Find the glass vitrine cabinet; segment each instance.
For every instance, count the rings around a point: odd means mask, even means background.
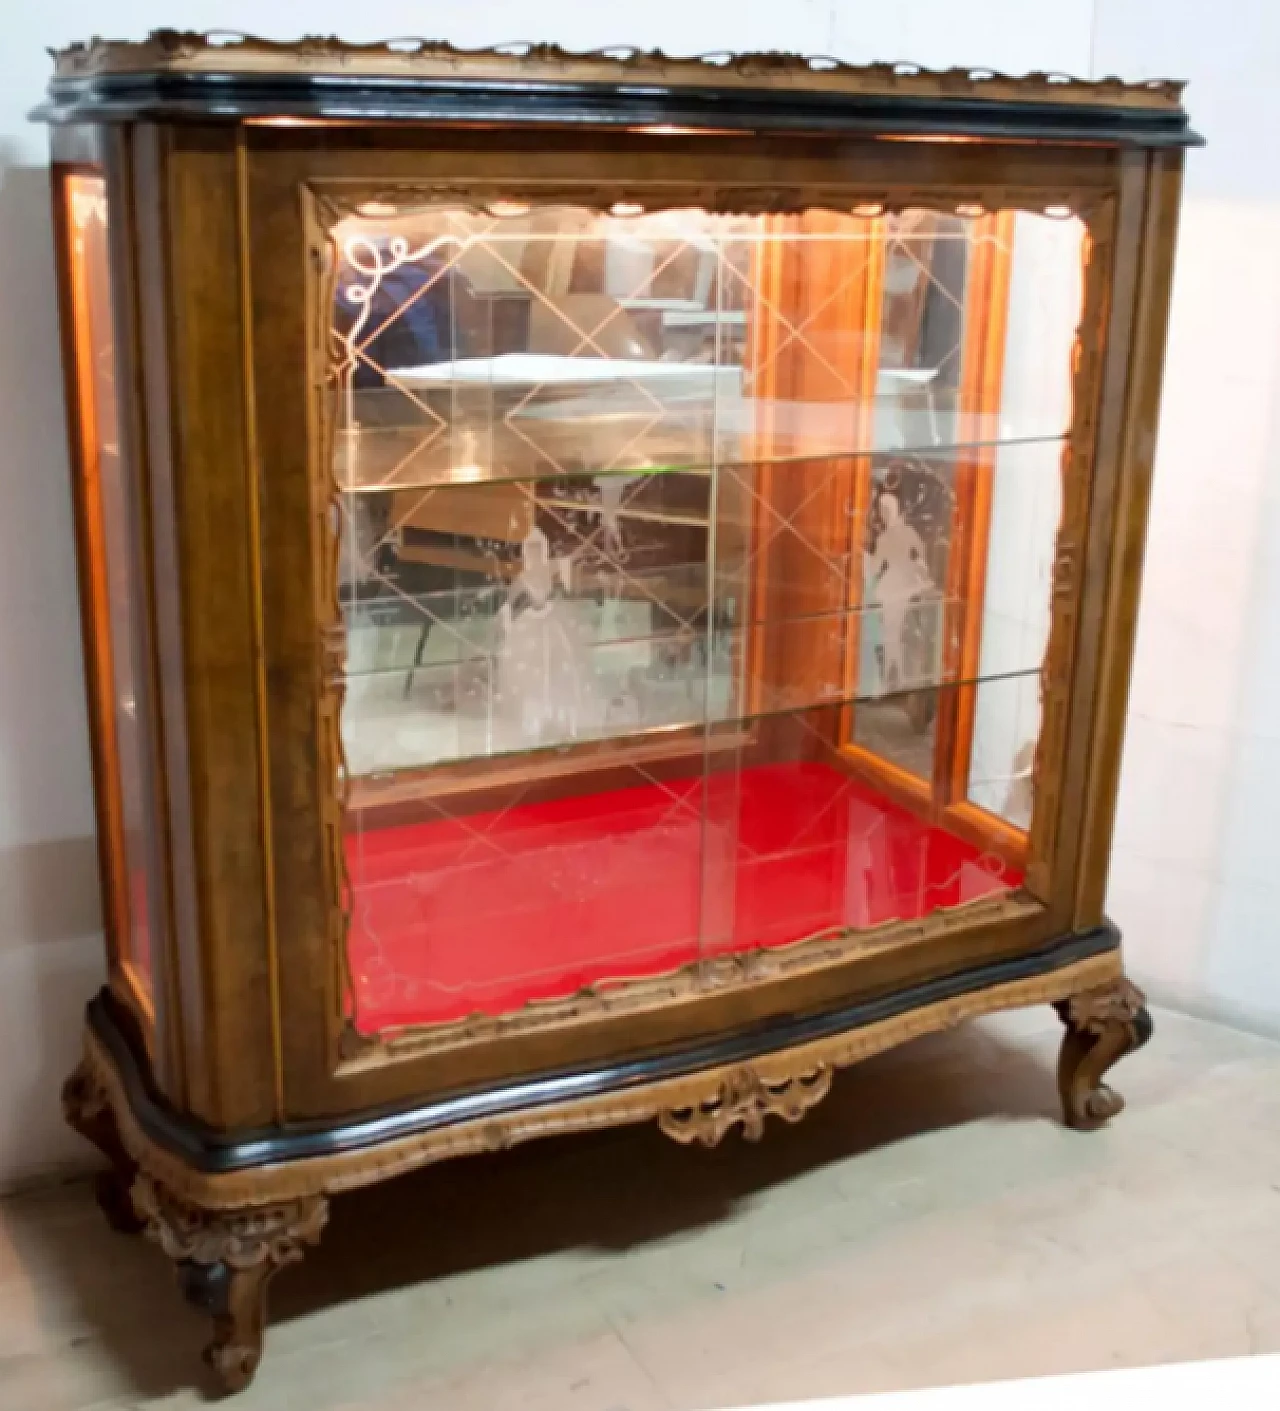
[[[257,1368],[266,1279],[319,1235],[332,1193],[434,1160],[554,1132],[653,1118],[677,1141],[710,1143],[804,1115],[846,1063],[910,1037],[999,1007],[1054,1002],[1067,1026],[1058,1078],[1068,1123],[1097,1126],[1122,1105],[1101,1075],[1151,1029],[1102,906],[1133,624],[1186,120],[1176,83],[1130,85],[758,56],[707,59],[508,48],[465,56],[439,44],[285,44],[160,32],[144,43],[76,46],[60,55],[49,98],[68,390],[111,981],[89,1007],[84,1062],[67,1086],[67,1115],[112,1159],[99,1190],[116,1224],[149,1227],[215,1318],[212,1361],[232,1388]]]

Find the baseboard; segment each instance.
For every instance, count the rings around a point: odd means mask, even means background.
[[[1131,977],[1145,993],[1151,1005],[1167,1011],[1280,1043],[1280,1014],[1255,1009],[1208,994],[1189,994],[1181,987],[1143,973],[1139,970],[1131,970]]]
[[[18,1173],[0,1172],[0,1199],[20,1196],[32,1192],[87,1179],[104,1168],[104,1162],[90,1149],[86,1149],[84,1157],[66,1160]]]

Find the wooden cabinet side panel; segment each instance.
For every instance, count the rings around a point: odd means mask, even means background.
[[[267,897],[259,709],[262,657],[256,622],[255,530],[257,485],[246,401],[240,262],[236,133],[231,129],[153,129],[139,141],[138,202],[154,504],[158,615],[175,885],[175,909],[190,1111],[218,1128],[266,1123],[278,1115],[275,1004]]]
[[[174,1027],[182,1052],[183,1106],[201,1115],[214,1110],[203,1011],[203,970],[200,953],[200,927],[183,662],[184,645],[170,394],[167,255],[166,248],[168,209],[164,188],[165,137],[162,128],[142,123],[132,130],[132,183],[139,334],[150,499],[157,693],[163,726],[161,767],[168,838],[171,921],[169,994],[175,1007]]]

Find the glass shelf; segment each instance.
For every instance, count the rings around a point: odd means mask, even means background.
[[[755,630],[788,631],[791,627],[829,625],[841,634],[841,643],[878,633],[887,607],[878,605],[833,609],[786,610],[747,599],[741,577],[714,578],[704,564],[689,564],[650,573],[633,572],[625,596],[592,596],[589,591],[555,599],[547,612],[535,617],[591,652],[608,652],[628,647],[659,653],[664,646],[681,646],[703,652],[740,652],[745,634]],[[508,588],[496,584],[419,594],[395,593],[349,601],[344,608],[349,648],[341,679],[356,680],[367,675],[428,667],[450,669],[481,661],[499,663],[504,627],[509,634],[514,620],[503,614]],[[960,622],[964,600],[937,592],[898,609],[912,619],[903,630],[908,634],[927,628],[941,648],[948,619]],[[1005,642],[1016,640],[1026,623],[1007,611],[994,611],[983,626],[988,655],[1005,662],[1011,658]],[[784,603],[802,601],[798,592],[780,594]],[[911,684],[943,685],[941,677]],[[365,633],[375,640],[366,649]]]
[[[366,401],[357,427],[336,432],[333,463],[339,489],[354,494],[576,477],[709,473],[717,467],[776,464],[876,454],[931,454],[1059,440],[1065,431],[1060,417],[1044,414],[1037,405],[985,410],[971,397],[911,381],[871,399],[822,402],[756,398],[741,392],[739,367],[702,369],[713,377],[688,382],[685,397],[672,392],[680,377],[649,385],[604,379],[588,394],[540,401],[531,391],[504,406],[496,391],[472,384],[410,404],[421,411],[421,420],[404,424],[405,396],[393,388],[355,394]],[[396,416],[397,424],[380,424],[380,414]],[[669,364],[680,375],[685,366]]]
[[[872,703],[899,706],[906,712],[912,699],[959,686],[1035,682],[1040,672],[1026,669],[985,675],[957,673],[945,683],[911,686],[876,694],[861,694],[854,688],[807,692],[795,686],[762,690],[755,705],[728,709],[729,689],[723,680],[710,679],[695,691],[675,684],[665,702],[660,696],[661,682],[648,702],[649,717],[643,727],[627,721],[604,721],[595,726],[581,726],[571,738],[530,739],[517,722],[497,715],[483,720],[451,711],[435,713],[400,707],[398,701],[384,699],[381,709],[363,702],[344,715],[344,747],[349,775],[372,780],[429,769],[437,765],[465,765],[510,760],[535,762],[540,757],[564,755],[576,747],[612,743],[659,756],[670,751],[662,746],[679,730],[700,732],[688,747],[694,751],[739,747],[753,725],[771,718],[801,715],[814,709]],[[424,784],[414,792],[425,797],[433,791],[430,776],[424,776]],[[446,790],[453,792],[457,781],[453,776],[442,776]],[[659,718],[665,704],[669,718]]]
[[[456,486],[393,498],[382,521],[357,519],[372,506],[364,496],[348,507],[350,560],[339,580],[347,637],[343,723],[348,767],[353,776],[480,761],[528,750],[564,748],[920,692],[1038,673],[1045,649],[1045,597],[1039,592],[985,604],[976,653],[972,604],[954,572],[953,544],[967,531],[956,513],[957,458],[946,455],[863,462],[865,486],[847,463],[814,460],[780,486],[760,467],[724,467],[711,476],[678,474],[616,478],[603,487],[563,478],[528,487]],[[985,471],[994,494],[1011,484],[1055,512],[1062,443],[1051,441],[1000,448]],[[1047,590],[1052,555],[1036,570]]]
[[[1036,675],[1044,640],[1032,617],[992,611],[984,619],[985,659],[963,666],[961,600],[941,594],[908,605],[770,614],[706,589],[705,574],[687,565],[685,595],[671,574],[663,574],[663,601],[636,592],[630,599],[560,598],[543,614],[512,618],[500,590],[489,588],[354,603],[349,607],[344,732],[348,770],[356,776],[653,735],[674,729],[748,722],[765,716],[904,696],[967,683]],[[896,634],[907,647],[899,668],[886,665],[881,645]],[[773,664],[783,650],[802,648],[804,671],[785,671]]]

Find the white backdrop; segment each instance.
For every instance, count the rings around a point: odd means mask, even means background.
[[[96,33],[136,38],[152,27],[240,27],[286,37],[312,31],[369,39],[422,32],[466,44],[541,38],[579,47],[632,42],[678,52],[762,48],[947,65],[1190,78],[1189,107],[1210,148],[1192,154],[1179,260],[1153,520],[1111,893],[1111,911],[1126,932],[1130,968],[1157,998],[1280,1034],[1280,948],[1271,943],[1280,873],[1270,854],[1280,815],[1280,337],[1280,103],[1269,70],[1280,47],[1280,8],[1270,0],[1073,0],[1033,6],[1022,0],[898,0],[890,5],[837,0],[655,0],[626,8],[593,0],[482,0],[427,6],[387,0],[358,8],[328,0],[266,7],[240,0],[65,0],[57,6],[7,5],[0,26],[0,761],[0,1187],[84,1158],[84,1148],[61,1128],[56,1089],[74,1061],[80,1007],[102,978],[94,847],[55,319],[44,132],[24,120],[48,78],[46,47]]]

